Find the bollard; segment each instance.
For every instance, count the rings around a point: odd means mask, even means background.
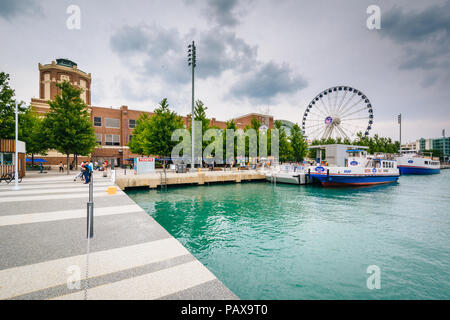
[[[94,205],[93,200],[93,178],[91,175],[91,180],[89,184],[89,200],[87,204],[87,238],[93,238],[94,231],[93,227],[94,223],[93,210]]]

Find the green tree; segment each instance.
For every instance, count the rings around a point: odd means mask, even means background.
[[[289,141],[286,133],[282,125],[281,121],[277,120],[274,124],[276,129],[278,129],[279,133],[279,161],[282,162],[290,161],[292,153],[292,148]]]
[[[27,154],[31,155],[31,165],[34,165],[34,154],[40,154],[45,155],[51,146],[48,139],[44,125],[44,119],[40,117],[30,108],[22,116],[21,130],[19,135],[20,139],[26,143],[26,148]]]
[[[222,134],[223,136],[223,158],[226,164],[227,160],[231,160],[231,159],[227,159],[226,148],[227,143],[226,138],[226,130],[234,130],[235,133],[238,129],[236,124],[234,120],[231,120],[226,122],[226,127]],[[232,160],[235,161],[237,154],[237,137],[234,137],[233,142],[233,158]]]
[[[208,109],[201,100],[197,100],[195,104],[194,113],[194,120],[197,121],[201,121],[202,123],[202,134],[204,134],[210,127],[210,119],[207,118],[206,114],[206,110]]]
[[[183,128],[184,124],[181,117],[169,109],[169,105],[165,97],[160,103],[159,107],[156,108],[152,117],[141,117],[138,130],[133,132],[133,136],[131,146],[133,153],[152,155],[164,158],[171,155],[171,150],[179,143],[176,141],[172,141],[171,138],[174,130]]]
[[[14,97],[16,92],[11,88],[9,84],[10,78],[9,74],[0,71],[0,138],[5,139],[15,139],[15,107],[16,101]],[[19,124],[19,140],[20,138],[20,131],[22,127],[23,115],[28,109],[23,102],[18,102]]]
[[[50,109],[45,118],[44,125],[51,147],[66,155],[67,163],[67,169],[69,169],[69,161],[70,154],[79,154],[83,155],[90,154],[97,144],[96,139],[87,106],[80,97],[82,90],[75,87],[68,81],[56,84],[60,91],[53,101],[49,101]],[[70,170],[67,170],[68,175]]]
[[[259,120],[254,116],[251,121],[250,126],[249,124],[248,128],[251,128],[258,132],[260,127],[261,127],[262,124],[260,120]]]
[[[207,118],[206,111],[208,109],[201,100],[197,100],[195,104],[194,113],[194,119],[195,121],[199,121],[201,122],[202,132],[202,136],[206,133],[207,130],[213,128],[218,129],[218,127],[210,125],[211,121]],[[202,153],[209,144],[214,142],[214,138],[209,141],[203,141],[203,137],[202,137]],[[192,128],[190,127],[189,129],[191,133],[192,132]]]
[[[401,144],[397,141],[393,142],[391,138],[385,137],[381,137],[376,133],[373,138],[365,135],[361,132],[357,132],[357,138],[356,138],[353,143],[355,145],[365,146],[369,147],[368,152],[369,154],[378,153],[389,153],[393,154],[398,152]]]
[[[128,143],[131,152],[135,154],[144,155],[144,143],[145,141],[143,133],[150,119],[149,115],[146,113],[142,113],[136,122],[136,125],[133,131],[133,133],[132,137]]]
[[[290,139],[292,151],[292,159],[297,162],[302,162],[307,152],[307,148],[308,146],[305,137],[304,137],[300,128],[296,123],[291,129],[291,134]]]
[[[259,128],[260,128],[262,124],[260,120],[259,120],[254,116],[251,121],[249,125],[248,125],[244,128],[244,132],[245,132],[250,129],[251,129],[255,130],[256,134],[256,151],[258,155],[259,153],[259,142],[260,136]],[[246,136],[245,139],[245,156],[249,158],[250,148],[250,137]]]

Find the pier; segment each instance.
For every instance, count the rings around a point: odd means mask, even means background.
[[[262,173],[254,170],[240,170],[236,171],[207,171],[183,173],[167,172],[165,175],[164,172],[157,172],[148,174],[138,175],[131,174],[125,175],[118,175],[116,178],[116,183],[119,188],[123,190],[132,187],[143,187],[156,188],[162,185],[187,185],[192,184],[201,185],[215,183],[233,182],[238,183],[245,181],[251,181],[264,180],[266,176]]]
[[[177,240],[122,191],[106,192],[109,188],[116,189],[110,178],[103,178],[100,172],[94,172],[94,237],[90,240],[87,295],[85,295],[87,256],[86,222],[88,194],[88,185],[73,181],[74,175],[30,173],[24,178],[19,191],[12,191],[12,184],[0,183],[0,240],[2,244],[0,255],[0,299],[103,299],[238,299],[235,295],[202,264]]]

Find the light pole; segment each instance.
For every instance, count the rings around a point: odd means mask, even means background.
[[[195,135],[194,132],[194,72],[196,65],[196,48],[194,40],[188,47],[188,65],[191,66],[192,74],[192,103],[191,124],[191,134],[192,144],[191,149],[192,147],[191,164],[191,168],[193,171],[195,167],[194,160],[195,160],[194,155],[194,149],[195,151],[194,144]]]
[[[18,109],[17,100],[15,103],[15,183],[13,189],[17,191],[21,189],[20,188],[18,184]]]
[[[442,130],[443,142],[443,157],[445,163],[446,155],[446,142],[445,133],[445,129]]]
[[[402,150],[401,137],[402,139],[401,134],[401,128],[402,116],[400,113],[398,116],[399,132],[400,148],[400,155]]]

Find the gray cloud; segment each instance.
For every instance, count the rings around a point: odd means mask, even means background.
[[[110,40],[110,44],[113,51],[118,54],[126,65],[139,75],[147,78],[154,77],[158,77],[170,83],[185,83],[190,79],[187,70],[187,61],[185,49],[186,40],[174,29],[165,29],[154,26],[141,25],[139,26],[124,26],[111,36]]]
[[[242,39],[237,37],[234,32],[224,31],[218,28],[215,28],[198,35],[199,40],[197,44],[198,75],[202,78],[214,77],[218,77],[225,71],[234,69],[237,72],[243,72],[247,71],[254,66],[257,58],[257,46],[251,46]]]
[[[208,17],[213,20],[219,25],[224,26],[234,26],[238,24],[240,20],[236,16],[236,9],[239,3],[239,0],[207,0],[207,8],[206,12]]]
[[[0,18],[4,18],[4,19],[9,21],[13,18],[20,15],[33,13],[37,13],[41,14],[42,10],[41,6],[34,0],[0,0]]]
[[[237,98],[264,99],[270,99],[279,94],[296,92],[307,84],[301,77],[294,75],[288,64],[278,65],[272,62],[266,64],[257,60],[257,46],[253,46],[237,36],[234,32],[217,27],[204,32],[191,31],[188,35],[182,35],[175,29],[166,29],[155,26],[142,25],[140,26],[126,26],[116,31],[110,39],[111,48],[132,71],[140,77],[149,81],[156,78],[163,80],[165,84],[173,86],[186,84],[190,83],[190,74],[187,62],[187,46],[192,38],[196,38],[197,54],[197,63],[196,74],[198,79],[219,78],[225,71],[230,71],[240,76],[238,82],[230,92]]]
[[[204,0],[199,1],[195,0],[184,0],[184,3],[188,5],[196,5],[199,3],[204,6],[202,12],[206,18],[216,26],[225,27],[234,27],[240,24],[242,16],[247,12],[248,6],[254,2],[254,0],[208,0],[204,1]]]
[[[406,69],[421,69],[425,70],[438,69],[448,74],[450,71],[450,1],[446,1],[442,6],[434,5],[427,8],[420,12],[415,12],[411,11],[407,12],[397,7],[394,8],[382,16],[382,34],[390,38],[404,47],[404,56],[399,68]]]
[[[299,75],[295,75],[287,64],[279,65],[273,62],[269,62],[260,65],[259,67],[243,76],[238,82],[234,84],[230,90],[230,93],[234,96],[240,98],[248,98],[256,102],[268,102],[273,100],[277,95],[284,94],[292,94],[306,87],[308,82]]]

